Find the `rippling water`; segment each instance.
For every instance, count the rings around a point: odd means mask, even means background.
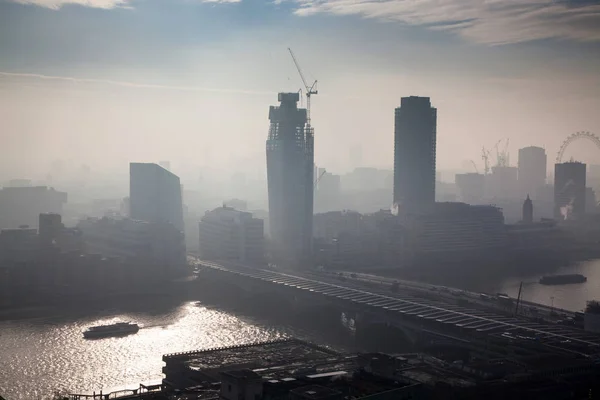
[[[152,383],[161,381],[162,354],[173,352],[278,338],[286,335],[286,329],[279,330],[241,319],[227,313],[190,303],[186,303],[169,312],[156,315],[146,315],[135,313],[106,313],[95,317],[59,316],[0,322],[0,393],[8,399],[35,399],[56,389],[67,389],[72,392],[110,391],[124,387],[135,388],[141,383]],[[138,334],[120,338],[110,338],[99,340],[84,340],[82,333],[88,326],[117,321],[137,321],[142,327]]]

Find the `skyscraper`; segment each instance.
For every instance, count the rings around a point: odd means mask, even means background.
[[[586,206],[586,164],[575,162],[567,162],[555,165],[554,202],[554,214],[556,219],[560,220],[564,220],[581,218],[585,212]]]
[[[270,235],[278,255],[287,259],[296,261],[310,256],[312,249],[313,184],[314,169],[314,132],[307,125],[307,110],[298,108],[299,93],[278,93],[280,105],[270,107],[269,114],[270,126],[266,146],[268,189]]]
[[[395,109],[394,173],[394,187],[393,202],[398,208],[398,213],[413,214],[426,213],[432,210],[435,202],[436,156],[437,110],[431,106],[430,98],[411,96],[401,98],[401,106]]]
[[[528,195],[535,196],[537,191],[546,183],[547,165],[547,156],[545,151],[543,148],[532,146],[519,149],[518,158],[518,179],[520,194],[523,196]]]
[[[132,219],[156,223],[172,223],[179,231],[184,231],[183,216],[183,210],[181,188],[179,177],[160,166],[153,163],[130,163],[130,198],[129,202],[130,216]]]

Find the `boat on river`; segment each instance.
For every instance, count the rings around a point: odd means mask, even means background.
[[[583,283],[587,281],[587,277],[583,275],[579,274],[564,274],[562,275],[555,275],[543,276],[539,281],[540,284],[549,285],[557,285],[568,284]]]
[[[108,325],[103,325],[91,327],[83,333],[84,337],[88,339],[110,337],[119,336],[123,336],[136,333],[139,331],[139,327],[136,323],[122,322],[117,323]]]

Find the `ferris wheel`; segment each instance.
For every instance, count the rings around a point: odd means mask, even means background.
[[[590,141],[595,144],[600,151],[600,138],[594,134],[589,132],[584,131],[580,131],[572,134],[565,139],[560,148],[557,154],[556,161],[557,164],[562,162],[562,158],[565,151],[570,144],[575,141],[579,139],[586,139]]]

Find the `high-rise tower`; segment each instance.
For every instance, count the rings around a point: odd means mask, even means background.
[[[586,205],[586,164],[575,162],[568,162],[564,163],[555,164],[554,203],[554,210],[555,218],[559,220],[578,219],[582,217],[585,213]]]
[[[411,96],[401,98],[401,106],[395,109],[394,173],[394,189],[393,202],[397,207],[399,213],[412,214],[428,213],[432,210],[435,202],[436,156],[437,110],[431,106],[430,98]]]
[[[307,126],[307,111],[297,107],[299,93],[278,93],[280,105],[270,107],[269,114],[270,126],[266,146],[269,210],[270,234],[276,256],[295,262],[308,258],[312,251],[313,182],[314,170],[314,131]]]
[[[534,196],[540,188],[542,188],[546,182],[547,166],[547,156],[545,150],[540,147],[531,146],[519,149],[518,158],[518,179],[520,195],[530,194]]]
[[[133,219],[155,223],[172,223],[179,231],[184,231],[182,197],[180,181],[179,177],[156,164],[150,163],[130,163],[130,217]]]

